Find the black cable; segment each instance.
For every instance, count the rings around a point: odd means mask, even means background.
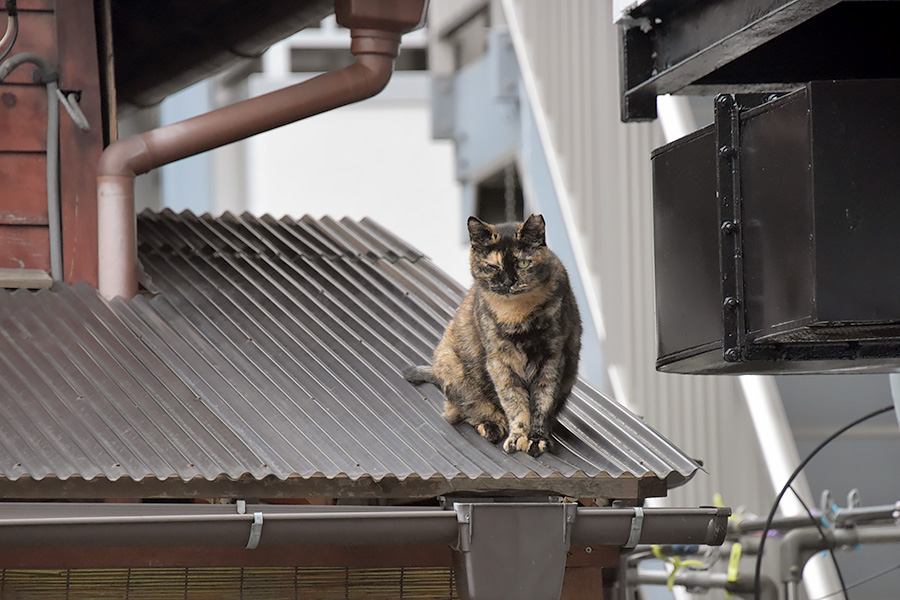
[[[826,541],[828,539],[819,519],[815,517],[808,506],[792,486],[789,485],[790,490],[794,493],[795,497],[809,516],[813,524],[817,529],[822,539]],[[829,548],[828,550],[841,586],[841,591],[843,592],[845,599],[848,598],[847,593],[848,589],[833,548]]]
[[[836,438],[853,427],[875,416],[894,410],[893,403],[859,418],[832,434],[821,443],[805,458],[800,463],[790,476],[777,496],[768,515],[761,537],[756,561],[754,579],[754,600],[760,600],[761,569],[763,552],[768,533],[781,500],[793,481],[816,454]]]
[[[888,574],[896,570],[900,569],[900,564],[888,568],[862,579],[851,584],[845,589],[853,589],[878,578]],[[840,591],[836,591],[816,599],[814,600],[824,600],[832,597],[840,593]]]
[[[11,37],[5,49],[0,50],[0,63],[5,59],[12,49],[16,42],[19,30],[17,7],[16,0],[6,0],[6,6],[7,18],[10,22],[13,29]]]

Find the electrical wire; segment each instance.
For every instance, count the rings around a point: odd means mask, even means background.
[[[6,0],[7,28],[0,42],[0,62],[2,62],[11,51],[16,42],[19,30],[18,21],[18,17],[16,0]],[[7,44],[5,48],[2,47]]]
[[[896,570],[900,569],[900,564],[888,568],[848,585],[846,589],[847,590],[853,589],[890,573]],[[825,600],[841,593],[841,591],[837,591],[815,599],[816,600]]]
[[[754,578],[754,600],[760,600],[761,569],[763,552],[768,533],[781,500],[793,481],[811,460],[826,446],[837,437],[853,427],[869,419],[884,413],[894,410],[894,405],[892,404],[862,416],[829,436],[804,458],[790,476],[777,496],[768,515],[765,527],[762,532],[756,562]]]
[[[793,492],[796,498],[810,518],[813,524],[817,529],[823,540],[828,539],[819,519],[816,518],[808,506],[792,486],[789,485],[790,490]],[[840,567],[833,548],[829,548],[829,553],[839,580],[845,599],[847,599],[847,587]],[[834,594],[841,593],[836,591]]]

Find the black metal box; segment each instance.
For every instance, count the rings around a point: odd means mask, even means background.
[[[658,149],[652,154],[659,370],[686,373],[888,372],[900,370],[900,110],[900,81],[894,80],[814,82],[804,88],[751,109],[741,109],[731,95],[717,97],[715,124]]]

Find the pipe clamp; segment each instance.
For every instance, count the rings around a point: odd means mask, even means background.
[[[625,544],[622,547],[626,549],[634,548],[638,543],[640,539],[642,531],[644,515],[643,508],[639,507],[634,507],[634,514],[632,518],[629,537]]]
[[[254,512],[253,516],[253,520],[250,527],[250,532],[248,541],[245,547],[246,549],[251,550],[257,548],[261,537],[263,522],[263,512]]]

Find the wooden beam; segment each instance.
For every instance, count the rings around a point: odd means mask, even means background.
[[[64,280],[68,283],[85,281],[97,287],[97,220],[96,179],[97,167],[103,147],[103,124],[101,108],[101,89],[93,0],[58,0],[56,6],[57,40],[60,59],[60,89],[80,91],[80,106],[90,126],[89,132],[82,131],[63,110],[60,117],[60,166]]]
[[[262,546],[254,550],[231,547],[199,546],[195,547],[35,547],[0,548],[0,568],[26,569],[180,567],[251,566],[351,567],[356,568],[407,567],[452,567],[454,554],[448,545],[333,546],[328,544],[319,546]],[[578,579],[577,569],[596,569],[617,566],[619,549],[611,547],[593,547],[589,553],[585,547],[572,547],[567,559],[567,578],[569,569],[574,569]]]
[[[49,288],[52,284],[52,278],[46,271],[37,269],[5,268],[0,268],[0,288],[15,288],[38,289]]]

